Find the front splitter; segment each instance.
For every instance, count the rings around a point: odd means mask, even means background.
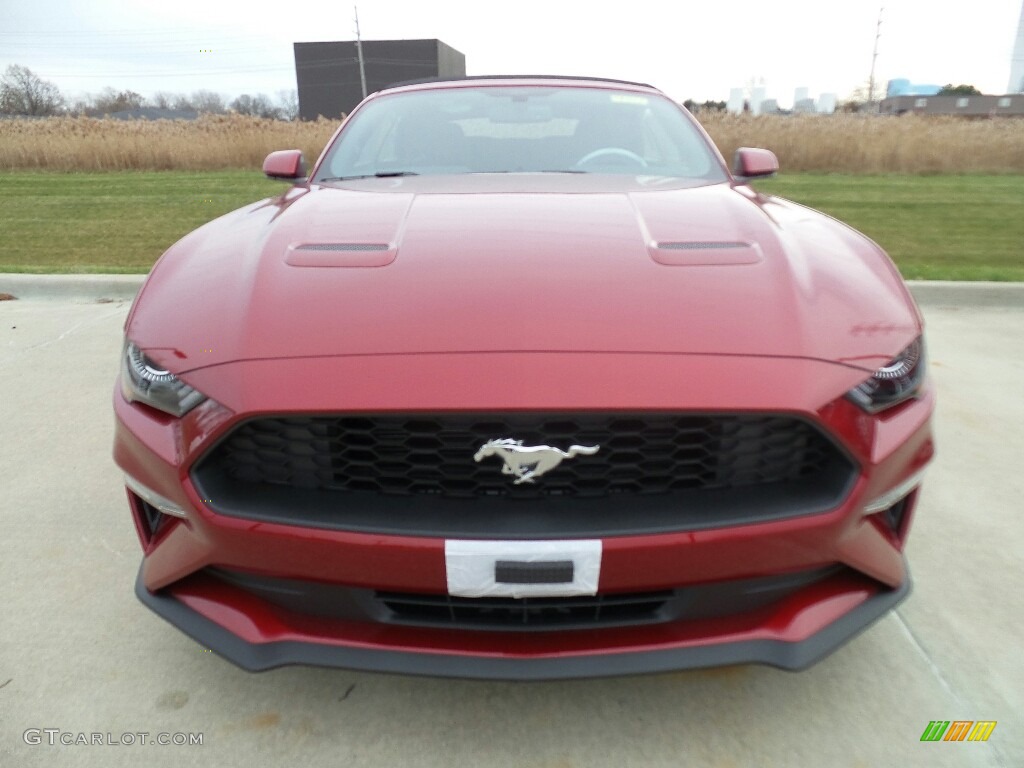
[[[438,677],[517,681],[534,681],[634,675],[752,663],[763,664],[791,671],[803,670],[827,656],[894,608],[908,595],[912,584],[909,575],[897,589],[878,592],[817,632],[798,642],[764,639],[716,643],[704,645],[541,658],[503,657],[381,649],[300,641],[248,642],[184,604],[170,593],[152,593],[144,586],[141,567],[136,584],[136,595],[147,607],[206,647],[245,670],[256,672],[288,665],[304,665]]]

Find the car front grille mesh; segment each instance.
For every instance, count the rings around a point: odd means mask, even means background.
[[[572,626],[604,626],[618,624],[634,624],[659,620],[662,609],[675,596],[671,590],[660,592],[564,597],[522,598],[463,598],[446,595],[427,595],[407,593],[376,593],[376,599],[391,612],[394,621],[409,623],[447,624],[466,627],[522,628]]]
[[[782,415],[597,414],[550,414],[336,415],[261,417],[241,423],[225,438],[204,462],[204,471],[222,473],[230,484],[265,485],[356,494],[453,498],[503,497],[508,498],[569,497],[585,498],[663,494],[689,489],[724,490],[791,483],[815,476],[838,459],[839,449],[814,426],[803,419]],[[487,441],[501,438],[522,439],[524,446],[551,446],[565,451],[573,445],[599,447],[597,453],[566,459],[534,482],[515,483],[515,477],[503,472],[503,462],[497,454],[474,462],[474,455]]]
[[[377,591],[321,581],[277,577],[210,566],[201,573],[287,612],[282,621],[297,616],[314,616],[345,621],[491,631],[543,632],[550,630],[613,628],[750,613],[775,605],[809,586],[830,578],[850,576],[848,567],[828,563],[822,567],[768,576],[705,582],[652,591],[549,597],[458,597],[443,593]]]

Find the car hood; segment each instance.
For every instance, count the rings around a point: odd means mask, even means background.
[[[829,217],[783,200],[761,196],[745,186],[722,184],[697,186],[656,178],[527,175],[384,179],[296,189],[210,222],[175,245],[154,268],[129,318],[127,333],[158,361],[179,372],[235,360],[344,355],[491,352],[630,352],[803,357],[837,362],[872,370],[885,363],[920,331],[920,317],[890,262],[872,242]]]

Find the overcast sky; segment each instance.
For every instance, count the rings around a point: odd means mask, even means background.
[[[675,99],[727,100],[730,89],[764,78],[768,97],[790,106],[795,87],[808,87],[811,95],[834,91],[842,100],[869,77],[879,6],[884,3],[876,76],[882,87],[889,78],[904,77],[916,83],[969,83],[988,93],[1003,93],[1008,85],[1010,61],[1022,0],[976,0],[947,4],[938,0],[661,0],[629,0],[618,4],[571,0],[520,0],[504,3],[482,0],[360,0],[359,13],[363,39],[437,38],[465,54],[468,74],[581,74],[643,81],[658,86]],[[152,95],[155,91],[188,92],[205,87],[230,97],[295,88],[293,41],[354,40],[353,5],[345,0],[291,0],[287,2],[211,0],[0,0],[0,70],[13,63],[27,66],[71,96],[97,92],[108,86]]]

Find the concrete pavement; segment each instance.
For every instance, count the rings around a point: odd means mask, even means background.
[[[0,294],[7,294],[19,299],[69,301],[100,301],[119,300],[132,301],[146,275],[130,274],[123,275],[111,274],[44,274],[0,273]]]
[[[91,275],[87,274],[47,275],[0,273],[0,294],[10,294],[17,298],[67,301],[132,300],[144,279],[145,275]],[[1000,306],[1024,308],[1024,283],[936,281],[909,281],[908,284],[917,301],[922,305],[941,306]]]
[[[916,586],[904,605],[822,663],[797,675],[755,666],[617,679],[529,684],[454,681],[299,668],[249,675],[214,656],[143,608],[131,592],[141,553],[127,510],[120,473],[111,461],[112,419],[110,400],[127,303],[94,303],[63,300],[0,302],[0,756],[0,766],[238,765],[451,766],[779,766],[784,768],[894,766],[1016,766],[1024,764],[1024,664],[1020,652],[1024,565],[1024,474],[1019,470],[1024,451],[1024,305],[1008,308],[925,303],[932,373],[939,389],[938,458],[930,471],[907,550]],[[202,746],[70,745],[26,744],[25,730],[47,728],[123,741],[123,734],[203,733]],[[920,743],[929,720],[998,720],[988,743]]]

